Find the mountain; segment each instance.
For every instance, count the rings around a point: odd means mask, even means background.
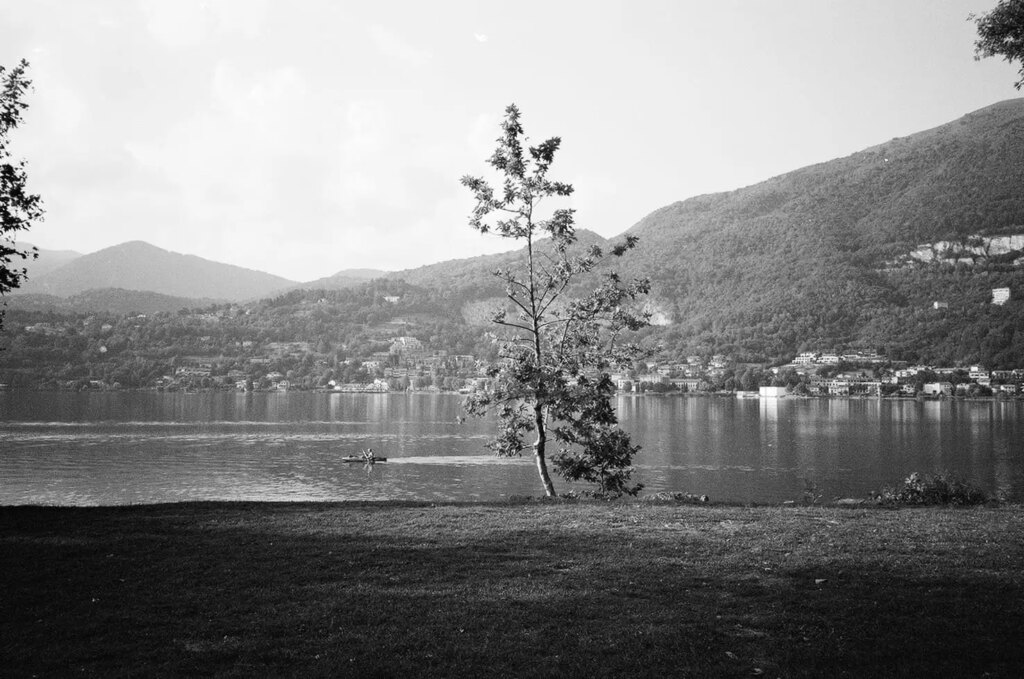
[[[658,209],[627,230],[641,238],[637,251],[611,263],[625,276],[646,276],[652,280],[652,307],[668,325],[649,332],[667,354],[724,353],[752,361],[782,360],[803,349],[870,348],[886,350],[892,358],[1024,364],[1024,269],[1006,259],[917,262],[911,253],[941,243],[991,242],[998,236],[1024,235],[1024,98],[992,105],[940,127],[881,144],[842,158],[807,167],[734,191],[695,197]],[[465,303],[499,294],[488,271],[523,255],[519,252],[444,263],[391,274],[415,284],[453,291]],[[1011,303],[991,305],[992,288],[1011,287]],[[948,311],[935,311],[936,300],[948,304]]]
[[[626,273],[644,273],[653,279],[656,299],[674,321],[675,334],[690,346],[760,357],[780,357],[800,349],[850,345],[889,349],[889,353],[948,361],[956,357],[995,360],[978,328],[1007,333],[1017,315],[1016,305],[992,308],[991,288],[1009,286],[1024,295],[1022,269],[984,261],[976,265],[910,263],[908,256],[921,245],[1024,233],[1024,98],[992,105],[937,128],[890,141],[840,159],[804,168],[737,191],[691,198],[653,212],[628,231],[642,239],[635,257],[625,259]],[[934,300],[948,303],[951,312],[942,316],[932,313]]]
[[[784,362],[800,351],[859,349],[882,351],[892,359],[941,364],[982,363],[989,367],[1024,367],[1024,128],[1024,98],[993,105],[947,124],[732,191],[689,198],[655,210],[627,231],[640,237],[638,249],[610,262],[623,276],[651,278],[650,306],[660,325],[644,331],[644,339],[664,358],[721,353],[745,362]],[[300,285],[273,276],[164,251],[142,243],[129,243],[85,256],[31,281],[25,291],[67,295],[93,288],[120,287],[183,297],[255,300],[291,288],[342,288],[325,297],[362,300],[367,324],[375,326],[400,318],[410,322],[444,308],[448,322],[464,326],[435,334],[468,342],[486,323],[486,312],[504,292],[491,272],[523,258],[523,250],[446,262],[388,274],[380,281],[376,271],[343,271],[332,277]],[[331,329],[323,338],[348,337],[357,323],[347,318],[344,332],[330,324],[340,322],[301,294],[289,293],[267,304],[281,311],[284,326],[291,307]],[[600,235],[580,230],[580,246],[608,244]],[[1009,301],[994,305],[993,289],[1009,288]],[[378,279],[372,283],[344,288],[361,278]],[[451,342],[438,340],[440,350]]]
[[[24,265],[28,272],[29,280],[33,280],[67,264],[83,255],[79,252],[68,250],[51,250],[40,248],[36,248],[39,257],[33,260],[26,260]],[[29,248],[36,247],[28,243],[20,243],[20,247]]]
[[[215,262],[195,256],[171,252],[141,241],[131,241],[79,257],[56,269],[31,278],[21,289],[21,293],[40,293],[66,297],[94,289],[117,288],[127,290],[153,292],[172,297],[237,301],[259,298],[292,286],[294,282],[277,276],[232,265]]]
[[[65,298],[47,294],[25,293],[7,296],[7,305],[10,310],[39,311],[48,311],[68,313],[96,312],[107,312],[117,314],[151,314],[161,312],[174,312],[184,309],[204,308],[213,304],[218,300],[175,297],[152,292],[129,290],[114,288],[91,289]]]
[[[388,273],[389,278],[400,279],[417,286],[445,290],[450,296],[475,298],[502,294],[503,286],[492,274],[495,270],[503,269],[525,258],[525,247],[512,251],[457,260],[451,260],[401,271]],[[578,248],[582,251],[594,244],[605,249],[610,241],[593,232],[585,229],[581,229],[576,232]],[[537,242],[541,252],[545,249],[547,240],[543,239]]]
[[[307,282],[295,284],[291,289],[310,289],[337,290],[355,287],[375,279],[385,277],[388,272],[374,269],[345,269],[330,276]]]

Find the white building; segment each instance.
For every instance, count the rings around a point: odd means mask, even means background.
[[[781,398],[787,396],[787,388],[784,386],[761,386],[759,389],[759,396],[762,398]]]

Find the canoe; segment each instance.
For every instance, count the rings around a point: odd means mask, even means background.
[[[388,458],[378,456],[368,459],[362,456],[346,456],[341,458],[341,461],[347,463],[367,463],[386,462]]]

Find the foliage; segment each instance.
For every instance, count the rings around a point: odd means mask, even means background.
[[[160,376],[173,375],[177,367],[200,363],[211,366],[211,377],[194,387],[233,388],[245,376],[259,386],[268,373],[279,372],[287,376],[293,388],[308,389],[325,386],[332,379],[342,383],[369,382],[384,374],[369,374],[360,364],[375,352],[387,351],[394,336],[414,336],[426,346],[458,354],[486,355],[490,347],[480,332],[466,327],[457,310],[442,298],[398,280],[378,280],[352,289],[294,291],[278,297],[242,305],[225,304],[181,310],[114,313],[42,303],[38,296],[20,294],[11,298],[8,328],[0,340],[0,382],[16,387],[53,388],[81,388],[93,381],[125,387],[155,387]],[[458,389],[476,368],[444,357],[433,363],[432,374],[438,388]],[[146,295],[129,294],[123,303],[146,302]],[[285,350],[279,343],[301,345],[301,351]]]
[[[496,410],[502,426],[491,448],[501,455],[519,455],[527,447],[522,438],[529,433],[537,434],[532,450],[546,495],[556,495],[547,468],[547,438],[550,433],[561,446],[553,457],[554,468],[566,479],[593,482],[605,493],[636,493],[640,487],[629,485],[632,458],[639,449],[617,425],[617,416],[609,400],[614,388],[606,370],[630,364],[641,354],[638,345],[620,341],[624,333],[645,327],[649,315],[630,307],[637,297],[647,293],[650,285],[644,278],[625,283],[615,272],[607,272],[591,292],[570,300],[565,294],[578,279],[592,272],[606,254],[599,245],[579,248],[572,209],[555,209],[547,219],[541,218],[540,207],[548,198],[570,196],[574,187],[547,177],[561,140],[555,137],[528,148],[517,106],[508,106],[496,150],[488,163],[503,176],[497,190],[483,178],[466,176],[461,181],[477,198],[470,222],[473,229],[526,243],[525,258],[493,273],[502,282],[507,303],[491,319],[507,333],[499,341],[499,363],[491,370],[492,388],[473,394],[466,402],[467,412],[477,415]],[[638,238],[630,236],[608,252],[617,258],[636,246]]]
[[[943,505],[966,506],[985,504],[989,499],[982,490],[950,474],[923,475],[915,472],[909,475],[899,486],[885,488],[877,499],[880,504],[899,506]]]
[[[1013,85],[1019,90],[1024,86],[1024,0],[1000,0],[991,11],[980,16],[971,15],[971,19],[975,21],[979,37],[975,44],[977,59],[996,56],[1002,56],[1008,63],[1019,62],[1021,79]]]
[[[0,65],[0,170],[0,296],[18,287],[26,276],[26,269],[13,266],[15,258],[23,260],[37,257],[34,247],[30,250],[18,247],[16,241],[17,232],[28,229],[32,223],[43,218],[41,198],[26,191],[27,176],[24,161],[13,161],[8,146],[8,134],[22,122],[22,113],[28,106],[22,99],[32,82],[25,77],[29,62],[23,60],[9,71]],[[0,310],[0,327],[2,327],[2,310]]]
[[[819,504],[822,498],[822,494],[816,482],[810,478],[805,478],[803,481],[802,502],[806,505],[815,505]]]

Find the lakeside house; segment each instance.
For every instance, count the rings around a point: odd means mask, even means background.
[[[759,396],[762,398],[781,398],[787,396],[787,388],[784,386],[761,386],[759,389]]]
[[[933,383],[925,383],[922,388],[922,394],[926,396],[951,396],[954,392],[954,387],[952,383],[948,382],[937,382]]]

